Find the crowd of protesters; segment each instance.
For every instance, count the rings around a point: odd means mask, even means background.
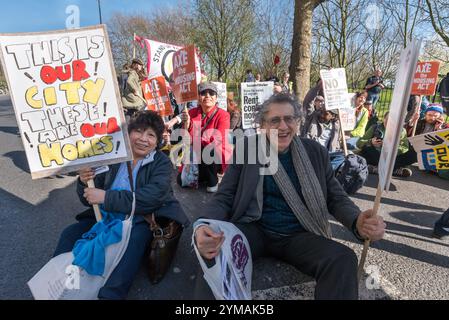
[[[227,94],[227,110],[218,107],[218,90],[215,84],[206,80],[198,84],[198,103],[178,105],[171,89],[173,82],[171,77],[168,84],[173,116],[162,118],[154,111],[147,111],[140,82],[146,78],[143,61],[134,58],[129,65],[125,65],[118,80],[124,108],[127,116],[134,160],[131,165],[117,164],[107,173],[95,177],[91,168],[80,171],[77,192],[84,205],[101,204],[105,215],[130,213],[132,194],[136,188],[137,215],[129,246],[122,260],[99,294],[99,298],[114,299],[125,298],[144,253],[144,246],[153,236],[145,226],[146,214],[150,212],[175,221],[183,227],[189,222],[171,191],[169,158],[172,145],[179,143],[179,137],[171,136],[172,129],[184,128],[191,140],[199,139],[201,156],[206,149],[214,160],[210,163],[200,161],[197,169],[198,183],[204,183],[208,193],[215,193],[201,213],[205,218],[231,221],[247,238],[253,259],[266,254],[283,259],[316,280],[315,297],[319,299],[358,299],[357,258],[352,249],[331,239],[328,214],[332,215],[348,229],[359,241],[382,239],[386,226],[380,216],[371,217],[372,209],[362,212],[350,199],[335,175],[347,153],[354,153],[366,160],[370,174],[376,174],[388,120],[388,112],[379,120],[377,114],[380,92],[385,88],[381,70],[377,69],[367,81],[364,90],[355,93],[353,101],[355,126],[344,133],[336,110],[327,110],[322,80],[318,80],[300,104],[293,92],[289,73],[284,72],[280,81],[273,70],[265,80],[274,82],[272,97],[256,107],[255,117],[258,128],[266,130],[245,137],[244,159],[249,157],[248,143],[266,141],[274,145],[281,169],[269,175],[260,175],[262,164],[236,163],[228,161],[236,157],[229,145],[236,144],[236,139],[227,135],[229,131],[242,129],[242,113],[232,91]],[[425,108],[420,108],[417,98],[411,95],[406,121],[402,130],[393,175],[400,177],[411,177],[412,171],[407,167],[417,161],[417,154],[406,138],[415,130],[415,134],[429,133],[449,127],[445,122],[443,106],[429,103]],[[205,224],[194,226],[194,240],[202,260],[212,266],[225,237]],[[92,208],[77,216],[78,223],[67,228],[62,234],[55,254],[70,251],[73,246],[88,246],[87,242],[75,242],[95,224]],[[449,209],[435,224],[434,235],[439,238],[449,237]],[[200,274],[197,278],[196,297],[211,297],[211,292]],[[261,82],[261,74],[248,69],[243,79],[247,82]],[[186,165],[180,164],[176,181],[184,187]],[[86,181],[95,178],[97,189],[86,188]],[[277,141],[270,141],[272,131],[277,137]],[[84,257],[79,258],[95,263]]]

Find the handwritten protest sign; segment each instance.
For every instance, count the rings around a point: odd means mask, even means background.
[[[195,53],[195,47],[191,45],[176,52],[173,56],[173,80],[174,84],[172,90],[178,103],[183,103],[198,100],[198,90],[197,86],[198,78],[196,72],[197,59]]]
[[[218,107],[226,111],[227,111],[227,87],[226,83],[217,82],[213,82],[217,87],[218,94],[217,97],[217,101]]]
[[[349,99],[346,79],[345,70],[344,68],[338,68],[336,69],[324,70],[320,70],[320,74],[323,84],[324,93],[326,110],[333,110],[341,108],[351,108],[351,104]]]
[[[155,111],[162,117],[172,115],[173,111],[171,104],[164,77],[160,76],[149,80],[142,81],[141,83],[144,97],[147,102],[147,109]]]
[[[354,129],[356,121],[355,110],[352,108],[340,108],[339,111],[341,124],[343,131],[350,131]]]
[[[436,88],[438,80],[438,74],[440,62],[436,61],[428,61],[424,62],[418,62],[412,85],[412,90],[411,95],[434,95]]]
[[[254,120],[255,114],[255,110],[256,106],[261,104],[273,95],[273,91],[274,83],[270,81],[265,82],[249,82],[241,83],[241,94],[242,116],[242,125],[243,129],[255,128]]]
[[[66,30],[38,33],[0,34],[0,55],[10,89],[16,116],[31,173],[33,179],[76,170],[85,167],[116,163],[131,159],[130,144],[123,112],[119,100],[119,92],[112,62],[112,57],[105,26],[98,26],[73,30]]]
[[[389,113],[387,126],[378,167],[379,175],[379,184],[382,190],[388,190],[400,140],[401,131],[403,130],[403,125],[405,117],[407,105],[409,100],[413,78],[416,68],[419,52],[421,45],[421,41],[413,40],[402,52],[400,57],[398,70],[396,74],[396,85],[393,92],[391,104],[389,109]]]
[[[425,170],[431,170],[435,171],[442,170],[449,170],[449,129],[445,129],[439,131],[423,134],[408,138],[409,142],[412,144],[414,149],[417,153],[418,164],[420,169]]]

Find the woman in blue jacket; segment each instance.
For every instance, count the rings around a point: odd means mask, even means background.
[[[135,213],[131,235],[127,249],[123,257],[107,281],[104,287],[100,289],[98,299],[125,299],[134,277],[138,270],[146,249],[153,235],[145,219],[145,215],[155,213],[156,218],[164,218],[176,221],[184,227],[188,225],[188,220],[178,201],[174,197],[171,185],[172,166],[168,157],[158,150],[165,126],[163,121],[159,115],[152,111],[142,111],[132,118],[128,128],[133,156],[133,160],[131,164],[136,202]],[[87,206],[98,204],[102,210],[117,216],[131,213],[133,197],[129,179],[127,163],[122,163],[109,166],[109,171],[96,176],[91,168],[80,170],[77,186],[77,192],[81,202]],[[62,233],[54,255],[72,251],[76,242],[94,226],[96,222],[92,207],[76,216],[78,222],[66,228]],[[86,182],[93,178],[96,188],[88,188]]]

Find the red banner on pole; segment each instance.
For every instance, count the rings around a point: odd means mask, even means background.
[[[418,62],[416,72],[413,79],[411,95],[434,95],[436,88],[438,80],[438,74],[440,62],[434,61],[427,61],[425,62]]]
[[[147,101],[147,109],[152,110],[158,112],[160,116],[168,116],[173,114],[173,110],[170,101],[165,79],[163,76],[161,76],[147,80],[141,82],[145,100]]]

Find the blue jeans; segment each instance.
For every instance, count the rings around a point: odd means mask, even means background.
[[[356,149],[356,144],[360,138],[361,137],[354,137],[347,139],[346,142],[347,147],[349,150],[353,150]]]
[[[368,92],[368,99],[366,100],[371,100],[372,102],[372,106],[374,110],[375,108],[375,107],[378,101],[379,101],[380,95],[381,94],[376,94]]]
[[[99,290],[98,299],[109,299],[114,300],[125,299],[132,284],[134,278],[139,269],[141,261],[144,256],[147,246],[152,238],[152,233],[146,221],[136,222],[134,218],[132,229],[128,246],[121,260],[114,270],[104,286]],[[77,217],[78,222],[67,227],[62,233],[53,256],[72,251],[76,241],[81,238],[83,234],[87,232],[96,222],[95,218],[88,215],[93,209],[89,209]]]
[[[339,151],[335,152],[330,152],[329,155],[331,164],[334,171],[344,162],[345,158],[344,153]]]

